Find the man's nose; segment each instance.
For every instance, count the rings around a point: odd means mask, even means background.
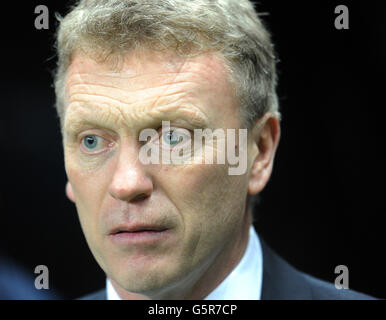
[[[153,190],[153,181],[148,175],[146,169],[147,165],[141,163],[138,158],[138,152],[131,150],[128,152],[120,152],[119,158],[117,166],[115,170],[114,175],[109,187],[109,194],[116,199],[129,202],[133,202],[144,199],[150,196]]]

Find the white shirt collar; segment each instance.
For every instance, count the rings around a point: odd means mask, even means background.
[[[232,272],[221,282],[219,286],[207,296],[204,300],[260,300],[261,296],[263,269],[263,258],[261,244],[258,236],[253,226],[250,226],[248,244],[245,252],[241,260]],[[107,300],[121,300],[121,299],[112,285],[110,280],[107,278],[106,282]]]
[[[107,300],[122,300],[116,291],[111,282],[108,277],[106,280],[106,288]]]

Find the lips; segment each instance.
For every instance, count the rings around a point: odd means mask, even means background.
[[[125,233],[130,233],[151,232],[160,232],[165,231],[168,229],[166,228],[158,225],[140,224],[135,224],[137,225],[123,226],[119,226],[113,229],[110,233],[110,235],[113,235]]]
[[[109,239],[116,245],[125,248],[135,246],[148,246],[150,245],[154,247],[157,243],[163,243],[172,237],[171,229],[160,225],[144,224],[133,224],[131,225],[123,225],[113,228],[109,234]]]

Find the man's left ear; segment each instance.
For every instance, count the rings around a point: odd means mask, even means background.
[[[75,203],[75,200],[72,187],[69,181],[67,181],[66,188],[65,187],[66,194],[69,200],[70,200]]]
[[[263,190],[269,179],[271,174],[276,151],[280,138],[280,126],[278,117],[267,112],[263,117],[258,120],[252,130],[253,146],[255,153],[252,165],[248,188],[248,192],[251,196],[257,194]]]

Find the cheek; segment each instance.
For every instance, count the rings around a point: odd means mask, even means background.
[[[78,164],[78,163],[70,154],[65,156],[65,162],[67,177],[71,184],[74,194],[76,207],[83,230],[93,228],[91,229],[97,228],[98,216],[106,194],[109,182],[109,167],[106,166],[97,170],[90,171]]]
[[[181,169],[178,173],[176,168],[169,168],[168,173],[164,177],[170,176],[174,178],[167,180],[167,197],[172,201],[179,211],[183,225],[183,239],[181,239],[181,251],[187,254],[184,261],[189,261],[194,265],[201,262],[209,256],[218,251],[229,239],[230,235],[234,234],[237,229],[242,225],[245,200],[241,194],[247,195],[247,189],[244,177],[228,175],[228,167],[221,165],[193,165],[192,167]]]
[[[245,176],[228,176],[228,166],[225,165],[197,164],[179,170],[178,168],[169,169],[168,176],[173,178],[168,180],[169,189],[169,196],[175,203],[184,219],[186,225],[199,225],[204,227],[204,223],[214,224],[218,224],[230,215],[237,215],[241,209],[240,206],[244,203],[242,195],[247,193],[247,184],[245,180]]]

